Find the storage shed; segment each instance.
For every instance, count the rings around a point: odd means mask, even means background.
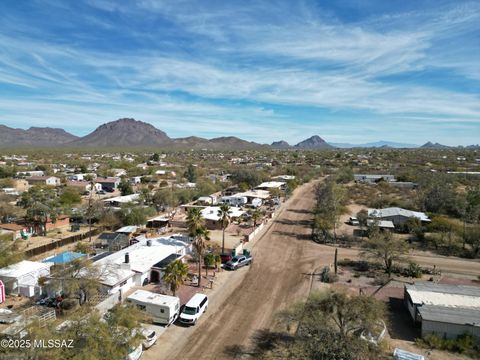
[[[419,314],[421,318],[422,328],[422,337],[431,334],[435,334],[440,337],[445,338],[456,338],[461,335],[468,334],[480,340],[480,309],[455,308],[439,306],[423,306],[419,308]]]
[[[467,334],[474,336],[480,341],[480,287],[459,285],[447,285],[421,281],[411,285],[405,285],[404,300],[406,306],[414,322],[421,325],[422,335],[435,334],[443,338],[455,338],[460,335]]]

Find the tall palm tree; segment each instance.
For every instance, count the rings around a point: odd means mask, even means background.
[[[189,235],[194,239],[197,229],[203,226],[204,222],[204,220],[202,216],[200,208],[191,208],[188,210],[187,217],[187,226],[189,233]]]
[[[183,284],[188,274],[189,270],[188,266],[179,260],[176,260],[167,265],[164,272],[163,279],[169,285],[174,297],[179,287]]]
[[[219,209],[218,212],[222,226],[222,253],[224,253],[225,249],[225,231],[228,226],[230,222],[230,206],[227,204],[222,204]]]
[[[206,248],[206,240],[210,240],[209,233],[205,226],[201,226],[203,227],[198,228],[196,234],[194,238],[193,245],[197,253],[198,257],[198,287],[200,287],[201,283],[201,272],[202,260],[204,256]]]
[[[188,210],[187,219],[187,226],[189,231],[189,235],[193,238],[193,246],[197,252],[198,258],[198,285],[200,288],[201,278],[201,264],[202,260],[205,250],[206,246],[205,241],[210,239],[209,236],[209,231],[206,229],[204,219],[202,216],[200,208],[192,208]]]

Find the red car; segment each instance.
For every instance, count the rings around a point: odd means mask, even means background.
[[[234,257],[230,254],[228,253],[224,253],[220,255],[221,259],[221,263],[224,264],[231,260]]]

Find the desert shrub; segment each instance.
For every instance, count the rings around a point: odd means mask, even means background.
[[[370,270],[371,268],[370,263],[366,261],[358,261],[355,265],[355,270],[361,272],[365,272]]]
[[[434,334],[430,334],[420,339],[416,339],[417,345],[424,348],[444,350],[454,352],[465,354],[473,358],[478,358],[480,355],[480,348],[477,344],[472,336],[466,334],[458,336],[456,339],[444,339]]]
[[[348,258],[343,258],[345,259],[341,259],[337,261],[338,266],[342,266],[349,267],[353,266],[357,263],[356,262]]]
[[[422,276],[423,272],[421,267],[417,264],[413,262],[410,262],[407,268],[404,269],[403,275],[406,276],[410,277],[419,278]]]
[[[337,281],[338,281],[338,277],[336,274],[332,273],[328,267],[324,267],[320,275],[320,280],[325,283],[333,283]]]

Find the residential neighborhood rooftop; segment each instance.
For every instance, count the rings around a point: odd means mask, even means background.
[[[18,278],[39,270],[46,269],[50,268],[52,264],[38,262],[32,261],[25,260],[0,269],[0,277]]]

